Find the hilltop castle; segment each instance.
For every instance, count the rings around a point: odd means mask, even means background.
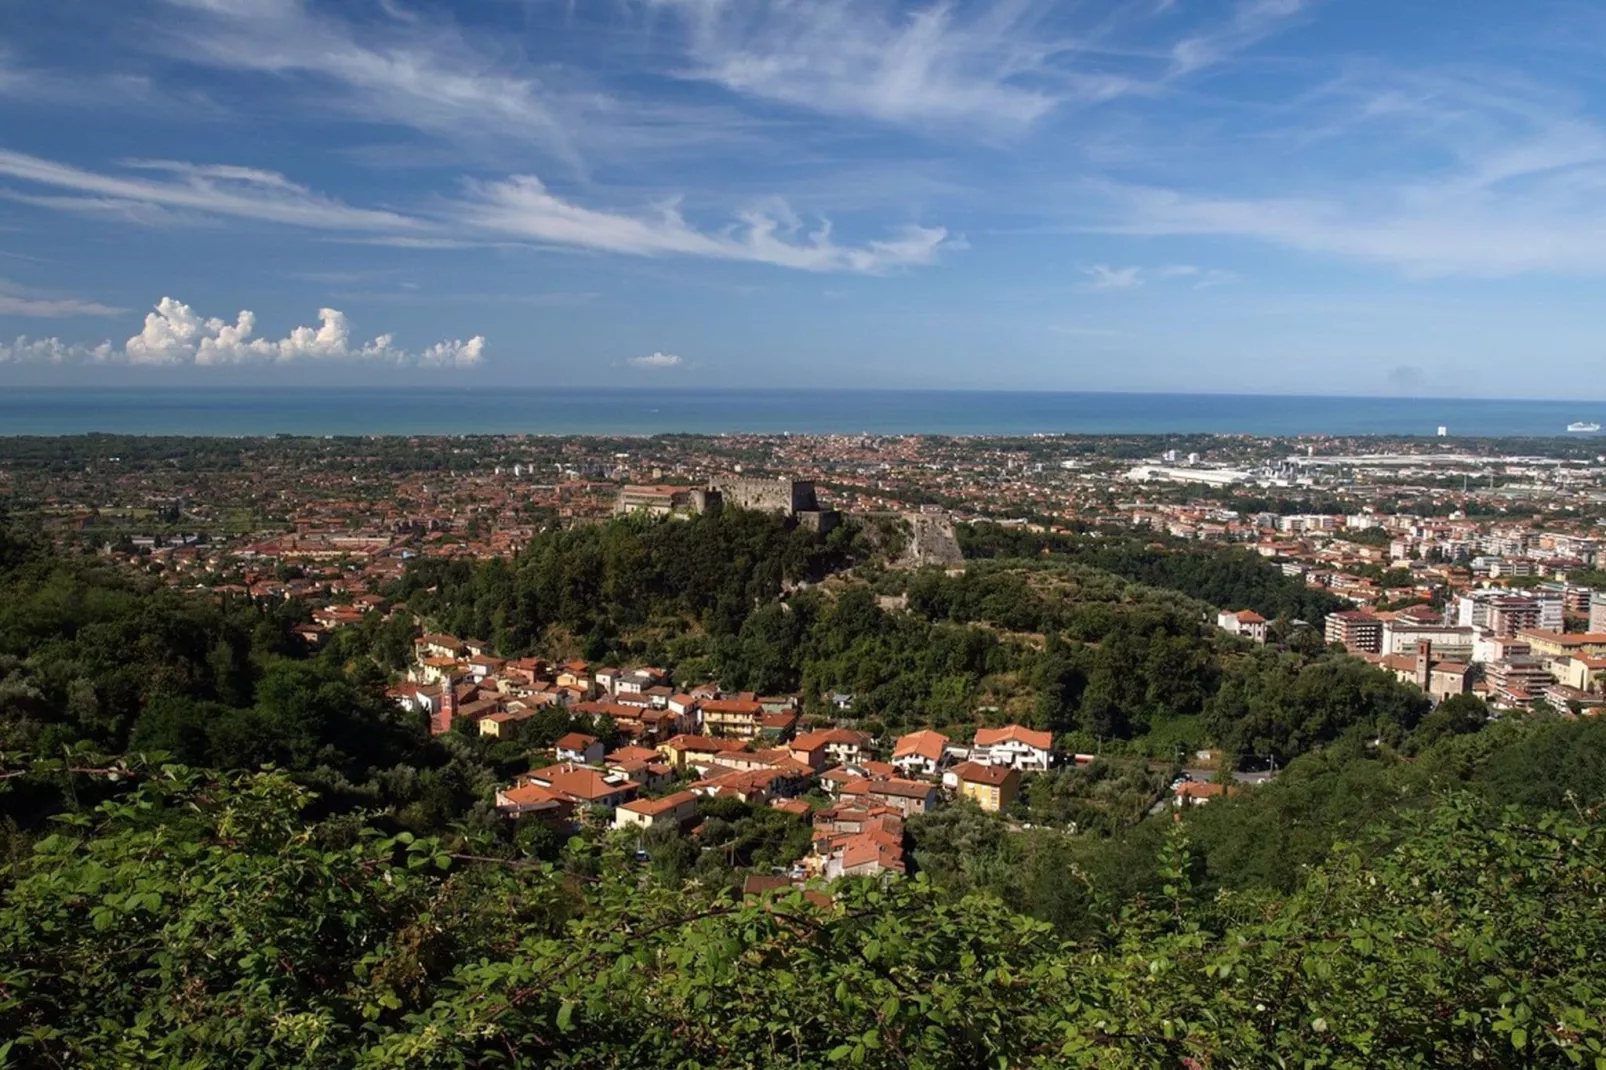
[[[820,510],[813,482],[804,480],[729,477],[716,479],[703,486],[650,486],[628,485],[620,489],[614,509],[616,515],[644,512],[654,515],[696,515],[716,504],[726,504],[746,510],[781,513],[805,527],[823,532],[835,527],[840,518],[836,510]]]

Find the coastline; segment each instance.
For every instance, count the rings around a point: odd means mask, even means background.
[[[1056,435],[1237,434],[1259,436],[1434,436],[1441,425],[1453,436],[1597,438],[1597,432],[1568,432],[1571,423],[1600,423],[1606,402],[1527,400],[1201,394],[1149,394],[960,391],[536,388],[436,390],[414,388],[236,389],[163,388],[70,390],[55,388],[25,388],[0,392],[0,436],[43,436],[97,433],[219,437],[249,437],[282,434],[313,436],[499,435],[640,437],[663,434],[931,435],[961,437]]]

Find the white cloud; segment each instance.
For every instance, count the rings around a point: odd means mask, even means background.
[[[146,212],[145,221],[161,220],[163,210],[240,218],[326,230],[407,232],[421,228],[420,222],[390,211],[357,208],[315,193],[277,173],[240,167],[200,165],[169,161],[129,161],[128,168],[172,178],[127,177],[97,173],[29,155],[0,149],[0,175],[33,185],[72,192],[71,197],[8,194],[39,205],[61,209],[124,214]]]
[[[475,47],[450,24],[428,24],[395,4],[384,5],[392,24],[364,26],[362,41],[351,25],[312,13],[302,0],[167,0],[191,14],[166,26],[175,39],[172,50],[180,59],[233,71],[252,71],[276,75],[309,74],[339,91],[333,97],[325,91],[318,102],[369,120],[405,126],[452,138],[477,133],[539,142],[566,159],[574,156],[569,133],[593,99],[584,94],[557,93],[530,75],[513,71],[486,48]]]
[[[378,0],[380,8],[392,18],[402,22],[411,23],[418,21],[418,15],[405,9],[395,0]]]
[[[1023,130],[1051,111],[1069,91],[1070,81],[1064,74],[1045,79],[1045,67],[1061,48],[1035,24],[1030,4],[1005,0],[970,18],[959,18],[950,2],[915,9],[863,0],[649,0],[683,20],[693,64],[684,75],[717,83],[731,90],[815,110],[897,123],[953,123]]]
[[[31,339],[26,336],[20,336],[11,343],[0,341],[0,364],[10,363],[51,364],[82,363],[104,363],[113,360],[112,346],[109,342],[94,346],[66,343],[58,338]]]
[[[16,64],[13,58],[6,52],[0,49],[0,94],[12,94],[20,92],[30,85],[32,80],[29,74]]]
[[[56,295],[16,285],[4,279],[0,279],[0,315],[36,318],[56,318],[76,316],[108,316],[122,314],[128,310],[106,305],[98,302]]]
[[[1550,94],[1490,74],[1476,81],[1422,72],[1360,87],[1343,82],[1318,102],[1325,107],[1336,97],[1340,108],[1314,112],[1311,104],[1298,112],[1305,128],[1289,137],[1285,152],[1301,164],[1290,172],[1319,176],[1278,192],[1250,193],[1111,183],[1092,188],[1104,219],[1083,229],[1141,236],[1203,235],[1255,240],[1286,248],[1389,265],[1410,276],[1501,278],[1533,272],[1588,276],[1606,274],[1606,127]],[[1326,166],[1334,160],[1367,160],[1366,168]]]
[[[806,232],[782,202],[740,212],[738,223],[710,233],[689,224],[673,201],[633,214],[587,208],[556,196],[535,176],[517,176],[506,181],[469,184],[469,196],[454,208],[459,221],[485,234],[562,246],[641,256],[677,255],[763,263],[809,271],[845,271],[873,274],[933,262],[942,247],[956,247],[944,228],[906,226],[894,238],[871,241],[859,246],[841,246],[833,240],[828,222]]]
[[[1153,271],[1153,276],[1160,280],[1192,280],[1195,289],[1203,289],[1238,281],[1239,277],[1236,273],[1220,269],[1206,268],[1188,264],[1172,264],[1163,266]]]
[[[137,172],[176,176],[169,180],[104,175],[31,156],[0,150],[0,175],[75,192],[73,196],[41,196],[0,190],[1,195],[60,210],[106,214],[145,224],[169,222],[189,212],[364,234],[360,241],[417,249],[452,249],[485,244],[540,244],[641,256],[673,255],[761,263],[807,271],[876,274],[934,262],[940,250],[965,247],[940,227],[905,226],[889,237],[849,246],[835,242],[829,222],[807,230],[781,200],[771,200],[738,213],[736,222],[713,232],[689,224],[672,201],[634,214],[588,208],[555,195],[535,176],[519,176],[496,182],[467,182],[467,197],[446,204],[438,221],[388,211],[355,207],[319,195],[278,173],[243,167],[143,160],[125,161],[125,167]]]
[[[1092,229],[1135,235],[1209,235],[1254,239],[1313,253],[1331,254],[1387,264],[1421,277],[1456,275],[1497,278],[1533,272],[1590,275],[1606,272],[1606,215],[1597,196],[1549,180],[1538,183],[1544,189],[1517,196],[1490,189],[1463,189],[1454,182],[1434,182],[1358,190],[1351,193],[1259,198],[1217,196],[1143,187],[1116,187],[1119,220]],[[1606,162],[1589,184],[1606,188]],[[1574,173],[1573,181],[1589,177]]]
[[[1097,12],[1046,0],[937,0],[919,6],[875,0],[646,0],[647,7],[671,13],[683,28],[691,64],[679,73],[748,95],[822,113],[910,125],[961,126],[988,138],[1025,131],[1066,103],[1093,104],[1161,91],[1173,81],[1225,62],[1280,30],[1305,8],[1311,0],[1238,0],[1226,20],[1177,40],[1168,48],[1153,43],[1151,22],[1174,5],[1163,2],[1149,11],[1119,3]]]
[[[1286,22],[1301,13],[1307,6],[1307,0],[1240,0],[1230,21],[1224,26],[1179,40],[1171,49],[1172,74],[1185,74],[1218,64],[1230,56],[1250,47],[1281,29]]]
[[[1138,266],[1116,268],[1106,265],[1094,265],[1084,270],[1092,278],[1084,287],[1089,290],[1106,291],[1132,289],[1143,285],[1143,269]]]
[[[67,343],[55,338],[35,339],[20,338],[11,345],[0,343],[0,363],[122,363],[141,366],[208,366],[254,364],[339,363],[370,363],[414,367],[469,368],[483,362],[485,339],[479,335],[465,341],[442,341],[416,353],[395,347],[393,335],[385,334],[365,343],[353,344],[346,316],[336,309],[320,309],[318,327],[299,326],[282,339],[255,338],[256,318],[252,311],[241,311],[232,323],[219,318],[204,318],[182,302],[164,297],[146,318],[141,332],[128,340],[120,350],[107,343],[92,347]]]
[[[661,352],[655,352],[647,355],[630,358],[625,362],[635,367],[647,369],[668,369],[683,366],[683,360],[679,355],[669,354]]]
[[[1114,267],[1106,265],[1093,265],[1083,270],[1091,279],[1079,288],[1089,292],[1121,291],[1139,288],[1151,282],[1167,282],[1192,281],[1194,289],[1203,289],[1235,281],[1239,278],[1235,273],[1218,269],[1203,268],[1187,264],[1169,264],[1152,269],[1140,266]]]

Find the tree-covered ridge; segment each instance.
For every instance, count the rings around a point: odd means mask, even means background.
[[[1477,732],[1435,737],[1421,727],[1406,739],[1411,754],[1353,736],[1296,760],[1271,781],[1184,811],[1192,853],[1190,881],[1206,899],[1223,892],[1289,894],[1303,884],[1311,868],[1322,866],[1337,842],[1363,838],[1369,828],[1388,826],[1450,794],[1466,794],[1493,808],[1517,804],[1537,812],[1598,812],[1606,798],[1606,721],[1504,720]],[[1024,812],[1018,817],[953,806],[915,819],[908,827],[917,867],[950,897],[984,892],[1072,937],[1090,935],[1134,897],[1157,894],[1161,885],[1152,863],[1166,836],[1169,820],[1117,820],[1131,806],[1108,807],[1109,799],[1131,791],[1151,800],[1155,793],[1142,762],[1107,758],[1085,768],[1059,769],[1026,781]]]
[[[1172,589],[1222,609],[1253,609],[1269,619],[1284,617],[1317,625],[1326,614],[1350,607],[1346,601],[1331,594],[1306,587],[1301,580],[1283,575],[1280,569],[1251,550],[1236,547],[1206,546],[1157,533],[1145,539],[1126,533],[1076,535],[1041,532],[986,523],[963,526],[958,532],[966,557],[1032,558],[1047,554],[1122,576],[1151,586]]]
[[[249,600],[176,590],[86,558],[62,554],[13,530],[0,527],[0,753],[56,754],[82,745],[100,753],[159,752],[175,760],[223,769],[253,769],[274,763],[319,786],[329,807],[385,806],[407,815],[416,828],[436,829],[462,815],[491,789],[490,769],[462,746],[455,751],[430,740],[422,718],[408,714],[385,695],[385,665],[395,663],[397,639],[408,657],[414,628],[405,617],[400,637],[378,618],[342,634],[314,655],[290,631],[307,609],[291,602],[263,606]],[[45,818],[70,802],[64,786],[39,785],[0,798],[0,857],[28,842]]]
[[[1079,733],[1089,747],[1164,732],[1167,754],[1179,744],[1221,743],[1236,757],[1283,761],[1360,725],[1395,738],[1426,710],[1424,702],[1383,673],[1328,655],[1312,632],[1291,633],[1286,650],[1253,655],[1215,630],[1211,603],[1145,579],[1135,581],[1070,556],[1001,543],[997,548],[1031,555],[979,561],[960,576],[880,571],[874,531],[851,525],[823,538],[773,517],[728,510],[687,521],[628,520],[541,535],[512,562],[416,564],[394,594],[443,630],[489,638],[503,655],[581,653],[594,659],[666,665],[683,685],[713,680],[732,690],[802,693],[806,710],[830,714],[829,695],[852,696],[852,717],[873,727],[965,726],[981,720],[1016,720],[1058,734]],[[1231,592],[1241,573],[1283,599],[1305,589],[1254,555],[1232,551],[1225,556],[1197,554],[1195,580],[1221,570],[1215,585]],[[869,580],[841,582],[840,572],[854,564]],[[903,610],[880,605],[877,595],[905,598]],[[1305,694],[1322,700],[1303,709]]]
[[[416,563],[395,593],[448,632],[485,638],[505,653],[523,653],[564,637],[581,639],[592,656],[601,656],[622,633],[656,623],[690,626],[718,636],[736,632],[753,608],[776,600],[786,585],[818,579],[867,555],[863,530],[849,524],[824,537],[772,515],[731,509],[671,522],[631,517],[541,534],[512,561],[497,559],[476,566],[463,561]]]
[[[1132,897],[1102,928],[1068,941],[983,892],[954,898],[927,880],[839,883],[828,907],[791,892],[762,902],[653,879],[623,856],[576,844],[564,864],[523,861],[489,846],[393,835],[358,819],[310,819],[306,792],[276,772],[219,778],[175,768],[126,771],[139,784],[76,816],[4,872],[0,932],[0,1056],[16,1065],[793,1067],[1176,1066],[1428,1067],[1470,1062],[1496,1067],[1600,1065],[1606,1000],[1606,834],[1596,810],[1535,811],[1453,794],[1329,853],[1286,895],[1260,890],[1207,896],[1195,888],[1186,824],[1166,836],[1151,867],[1158,889]]]

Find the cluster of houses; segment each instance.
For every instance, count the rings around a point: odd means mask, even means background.
[[[664,823],[684,826],[696,818],[698,797],[727,797],[780,809],[812,822],[815,833],[811,852],[796,868],[798,878],[904,873],[903,824],[907,818],[933,810],[949,797],[968,799],[989,812],[1006,809],[1019,792],[1022,774],[1051,768],[1054,750],[1050,734],[1015,726],[979,730],[972,745],[956,745],[940,732],[921,730],[896,739],[891,762],[875,759],[870,735],[842,727],[817,729],[769,739],[759,732],[746,738],[706,734],[708,721],[701,721],[697,733],[681,732],[650,746],[633,742],[606,753],[598,737],[576,731],[557,741],[554,764],[526,773],[496,795],[498,810],[511,817],[537,816],[570,824],[583,816],[608,819],[615,828],[645,829]],[[800,797],[815,788],[829,796],[833,804],[816,812]],[[724,715],[736,700],[711,700]]]
[[[592,731],[574,730],[555,741],[551,763],[523,774],[496,795],[497,809],[507,817],[531,817],[568,825],[585,819],[642,830],[665,824],[683,827],[695,822],[699,797],[723,797],[781,809],[814,824],[814,846],[795,872],[801,878],[904,872],[903,822],[952,798],[969,799],[985,810],[1003,811],[1016,799],[1023,774],[1050,769],[1054,760],[1052,735],[1015,725],[979,730],[968,745],[926,728],[895,739],[890,761],[879,760],[870,734],[844,727],[805,727],[796,697],[725,693],[710,685],[677,691],[663,670],[497,658],[482,641],[430,634],[416,640],[414,667],[391,695],[406,708],[428,715],[433,732],[443,733],[470,721],[482,735],[500,736],[547,706],[562,708],[579,726],[590,720]],[[817,811],[801,797],[816,790],[831,798],[831,805]],[[616,744],[608,750],[601,737],[604,724]]]
[[[799,719],[795,697],[761,697],[749,693],[727,694],[710,685],[679,693],[670,686],[665,670],[648,667],[626,670],[574,660],[554,664],[539,658],[505,659],[494,656],[484,641],[428,634],[415,641],[415,658],[406,680],[391,690],[391,696],[408,709],[428,715],[433,733],[442,734],[467,719],[480,734],[501,737],[543,709],[555,707],[575,716],[610,719],[618,733],[632,741],[653,744],[681,732],[707,726],[735,739],[782,738],[793,732]]]

